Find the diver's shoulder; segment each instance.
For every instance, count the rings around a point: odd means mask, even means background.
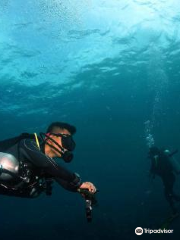
[[[20,141],[20,146],[29,147],[37,147],[36,141],[33,139],[25,138],[21,140]]]

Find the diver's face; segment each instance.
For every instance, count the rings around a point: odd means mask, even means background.
[[[50,137],[55,141],[62,147],[63,147],[62,144],[62,138],[61,136],[57,136],[51,135]],[[71,135],[69,131],[65,129],[61,130],[61,129],[57,132],[56,133],[56,134],[61,133],[59,134]],[[52,149],[52,150],[56,156],[57,158],[61,158],[62,156],[62,154],[54,149]],[[51,142],[51,146],[52,145],[58,149],[60,151],[62,150],[53,142]],[[63,148],[66,152],[68,150],[64,148]]]

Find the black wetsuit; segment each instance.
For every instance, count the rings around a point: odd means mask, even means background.
[[[173,188],[175,181],[175,175],[173,171],[173,167],[171,163],[170,159],[167,155],[162,152],[156,156],[152,158],[151,159],[151,167],[150,171],[153,176],[157,175],[161,177],[164,187],[164,191],[165,197],[169,203],[174,213],[175,211],[176,213],[176,209],[174,205],[174,200],[176,201],[180,201],[180,196],[174,193]]]
[[[48,185],[50,182],[49,189],[51,189],[51,184],[54,179],[57,182],[64,188],[70,191],[76,192],[78,188],[81,184],[80,178],[76,174],[71,172],[58,164],[51,158],[44,154],[44,144],[41,144],[41,149],[38,148],[35,140],[31,139],[23,139],[18,143],[6,150],[6,153],[12,154],[19,162],[19,174],[20,178],[14,179],[10,182],[4,182],[0,180],[0,194],[10,195],[11,196],[26,197],[31,198],[39,196],[43,191],[47,191]]]

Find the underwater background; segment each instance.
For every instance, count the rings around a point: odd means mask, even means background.
[[[74,161],[70,164],[65,166],[72,171],[78,172],[84,181],[92,181],[100,191],[97,195],[99,206],[93,209],[93,222],[88,224],[85,217],[84,200],[77,194],[69,192],[55,184],[52,197],[48,197],[44,195],[32,200],[0,196],[0,240],[32,239],[36,240],[60,239],[64,240],[75,239],[82,240],[136,239],[135,231],[136,227],[157,229],[170,213],[170,208],[164,197],[162,183],[157,177],[153,183],[148,178],[150,162],[147,157],[149,140],[155,141],[155,145],[173,150],[180,148],[180,9],[180,2],[176,0],[83,0],[0,0],[0,99],[1,139],[9,138],[18,135],[22,132],[37,132],[46,131],[47,126],[54,121],[61,121],[70,123],[77,127],[77,133],[75,137],[77,146]],[[176,219],[169,228],[175,231],[170,237],[174,239],[179,239],[180,230],[179,226],[180,220]],[[147,234],[142,237],[160,238],[167,239],[167,235],[160,236]],[[180,177],[177,177],[176,191],[180,193]],[[177,160],[180,161],[180,154],[176,154]]]

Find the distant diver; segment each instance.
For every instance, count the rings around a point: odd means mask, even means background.
[[[88,196],[88,200],[94,199],[94,194],[98,191],[92,182],[82,182],[80,177],[77,173],[73,173],[57,163],[56,159],[61,158],[66,162],[70,162],[73,158],[73,151],[75,148],[75,143],[72,136],[76,132],[76,128],[68,123],[58,122],[53,122],[48,128],[46,133],[40,133],[40,135],[34,134],[24,133],[16,137],[9,139],[0,142],[0,194],[11,196],[14,196],[26,198],[35,198],[45,191],[46,195],[52,195],[52,183],[55,181],[68,191],[77,192],[81,194],[87,201],[86,196]],[[95,201],[88,201],[93,204]],[[92,205],[90,209],[91,211]]]
[[[172,210],[172,213],[175,214],[177,213],[177,210],[175,206],[174,201],[180,201],[180,196],[176,194],[173,190],[173,188],[175,181],[175,174],[180,174],[180,167],[178,163],[173,157],[178,151],[177,150],[171,153],[169,150],[164,150],[158,148],[154,146],[149,149],[148,159],[149,157],[151,160],[150,176],[154,179],[157,174],[162,180],[164,187],[164,191],[165,197],[168,202],[169,203]]]

